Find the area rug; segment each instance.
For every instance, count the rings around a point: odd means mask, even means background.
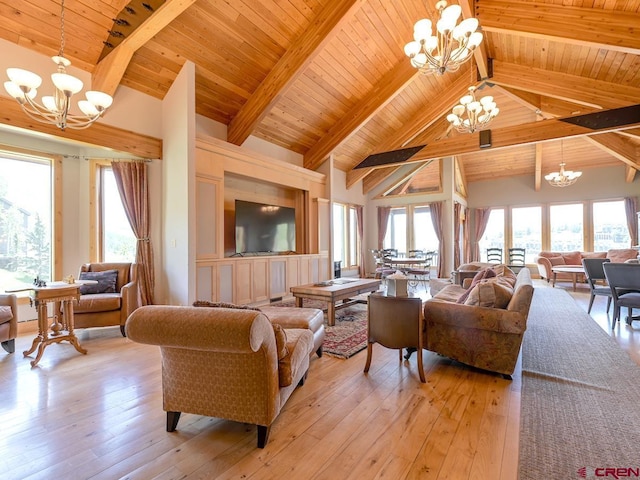
[[[640,368],[594,320],[563,290],[543,287],[535,290],[523,343],[522,358],[522,381],[519,480],[640,477],[640,409],[637,404],[640,397]]]
[[[340,358],[346,359],[366,348],[367,344],[367,304],[356,304],[336,311],[336,326],[328,326],[325,311],[325,326],[326,334],[323,346],[323,352],[328,355]],[[326,303],[320,301],[304,299],[304,307],[313,308],[326,309]],[[269,304],[269,306],[275,306],[290,307],[295,306],[295,300],[287,301]]]

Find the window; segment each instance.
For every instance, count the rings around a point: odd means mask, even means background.
[[[55,162],[51,159],[4,152],[0,152],[0,291],[15,288],[25,283],[31,284],[36,276],[45,281],[53,281],[53,251],[52,247],[53,231],[53,166]]]
[[[405,208],[392,208],[389,216],[387,229],[383,244],[383,248],[388,249],[397,249],[399,256],[407,251],[407,216]]]
[[[512,208],[511,213],[512,234],[511,247],[525,248],[525,263],[530,264],[534,263],[534,258],[542,249],[542,209],[539,205],[532,207],[518,207]]]
[[[107,166],[101,166],[99,170],[100,174],[100,197],[99,201],[100,207],[100,253],[99,262],[134,262],[136,255],[136,239],[128,220],[118,191],[113,170]]]
[[[550,206],[550,247],[551,251],[558,251],[567,252],[584,250],[583,206],[580,202],[580,204],[576,204],[554,205]]]
[[[503,250],[503,262],[504,260],[504,248],[505,244],[504,239],[505,211],[501,208],[496,208],[490,210],[489,219],[485,232],[479,242],[480,254],[482,261],[487,261],[486,248],[499,248]]]
[[[438,251],[439,246],[439,242],[435,232],[431,218],[430,208],[427,206],[417,206],[413,208],[413,244],[411,249],[430,251]]]
[[[630,236],[627,225],[624,201],[621,200],[617,201],[602,201],[593,203],[593,229],[594,251],[607,251],[608,249],[629,248],[631,244]]]
[[[359,266],[360,248],[360,243],[357,232],[357,215],[355,206],[337,203],[333,203],[333,262],[340,261],[342,268],[356,268]]]

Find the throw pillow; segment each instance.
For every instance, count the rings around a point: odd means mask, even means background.
[[[488,278],[495,277],[496,275],[495,271],[491,268],[485,268],[478,271],[474,277],[468,289],[458,298],[457,303],[463,304],[467,299],[470,293],[477,284],[482,280]]]
[[[465,305],[479,306],[493,308],[506,308],[513,294],[513,290],[492,278],[492,279],[483,280],[475,286],[465,302]]]
[[[287,338],[286,334],[285,329],[278,324],[273,324],[273,327],[276,341],[277,355],[279,361],[285,358],[289,353],[287,346]]]
[[[550,261],[551,265],[551,266],[566,265],[564,257],[560,256],[556,257],[549,257],[548,260]]]
[[[576,252],[563,253],[562,256],[564,259],[566,265],[574,265],[581,266],[582,264],[582,256],[580,252],[578,251],[574,251]]]
[[[13,315],[12,310],[10,306],[0,306],[0,323],[4,323],[12,319]]]
[[[79,280],[94,280],[98,282],[97,284],[80,285],[80,292],[82,295],[89,294],[112,293],[116,293],[116,287],[118,270],[109,270],[93,272],[81,272]]]

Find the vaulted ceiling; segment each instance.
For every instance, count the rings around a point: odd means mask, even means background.
[[[316,169],[332,154],[335,166],[346,172],[349,187],[362,178],[365,193],[377,187],[400,166],[353,169],[369,155],[416,145],[426,145],[403,170],[412,182],[389,189],[404,192],[431,190],[439,183],[439,158],[454,155],[465,183],[516,175],[531,175],[538,189],[543,174],[557,169],[562,158],[574,170],[624,164],[626,181],[631,182],[640,166],[640,116],[635,108],[623,126],[601,118],[598,129],[577,126],[557,119],[640,104],[640,0],[459,0],[465,17],[475,16],[485,37],[473,60],[455,72],[437,76],[424,76],[411,67],[402,47],[413,37],[413,25],[419,18],[436,18],[434,1],[415,0],[65,0],[65,54],[75,66],[93,73],[92,87],[114,93],[121,84],[162,100],[186,60],[196,64],[196,106],[198,114],[228,125],[228,142],[241,145],[250,134],[302,154],[306,168]],[[0,0],[0,37],[49,56],[57,54],[60,46],[60,0]],[[461,134],[449,128],[445,117],[470,85],[481,86],[480,95],[492,94],[501,112],[491,125],[492,148],[480,149],[478,134]]]

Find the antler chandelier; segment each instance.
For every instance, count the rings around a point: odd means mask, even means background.
[[[478,101],[475,96],[476,87],[472,86],[468,88],[469,94],[462,97],[459,104],[452,108],[452,112],[446,118],[457,131],[464,133],[472,133],[487,126],[495,116],[499,113],[499,109],[494,101],[492,96],[484,96]]]
[[[54,95],[42,97],[42,105],[34,100],[43,78],[29,71],[17,68],[7,68],[7,74],[10,80],[4,83],[5,89],[21,106],[27,115],[38,122],[54,124],[62,130],[66,128],[79,129],[86,128],[100,118],[111,105],[113,100],[111,96],[99,91],[86,91],[86,100],[79,100],[78,106],[84,115],[70,114],[71,97],[82,90],[83,82],[79,79],[66,73],[66,67],[70,66],[71,62],[65,58],[63,52],[65,44],[64,35],[64,0],[61,1],[61,43],[58,56],[50,57],[57,66],[57,72],[52,74],[51,78],[55,88]]]
[[[411,64],[425,74],[431,74],[436,73],[441,75],[448,71],[456,71],[460,66],[471,58],[473,50],[480,44],[483,38],[482,33],[476,31],[478,27],[478,20],[474,18],[468,18],[456,25],[462,11],[459,5],[448,5],[445,0],[440,0],[435,4],[440,17],[436,24],[435,34],[432,34],[432,22],[428,19],[420,19],[414,26],[414,41],[407,43],[404,48],[405,54],[410,58]]]

